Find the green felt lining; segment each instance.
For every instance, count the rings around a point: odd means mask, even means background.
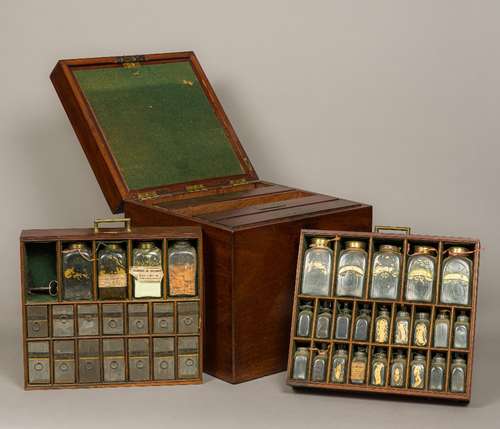
[[[26,289],[34,287],[48,286],[49,282],[53,280],[57,280],[57,250],[55,241],[47,243],[26,243],[25,264],[25,285]],[[26,290],[26,298],[28,302],[46,302],[55,301],[57,298],[47,295],[29,295]]]
[[[113,67],[74,70],[76,78],[99,123],[128,188],[134,190],[206,179],[244,174],[244,170],[223,128],[205,94],[189,62],[183,61],[170,63],[148,64],[133,68]]]

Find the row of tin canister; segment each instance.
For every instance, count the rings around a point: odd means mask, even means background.
[[[434,354],[428,367],[426,355],[419,352],[413,353],[408,375],[407,374],[407,358],[405,352],[400,349],[393,354],[389,367],[387,352],[383,349],[375,349],[368,369],[368,356],[365,348],[358,347],[351,357],[350,365],[347,348],[339,347],[333,352],[329,379],[327,380],[329,353],[329,348],[319,350],[314,348],[298,347],[294,353],[291,377],[295,380],[309,381],[323,383],[364,385],[368,384],[375,387],[389,387],[401,388],[408,387],[412,389],[438,391],[446,391],[447,358],[438,352]],[[464,393],[466,384],[467,362],[461,355],[455,354],[450,366],[448,391],[455,393]]]
[[[430,345],[436,348],[448,348],[451,340],[451,348],[458,349],[467,349],[469,345],[469,317],[465,311],[459,312],[452,324],[450,317],[450,310],[446,308],[440,308],[437,312],[431,333],[431,313],[417,308],[412,322],[410,313],[404,305],[400,306],[396,313],[391,338],[391,310],[385,305],[379,305],[373,319],[369,305],[361,305],[352,325],[352,311],[348,303],[338,306],[335,321],[333,321],[331,302],[322,302],[315,319],[312,303],[305,301],[298,309],[295,337],[311,338],[314,330],[314,337],[323,340],[334,339],[339,340],[370,341],[370,334],[373,342],[381,344],[407,345],[411,344],[418,347],[426,347]]]
[[[344,243],[339,255],[336,272],[335,296],[363,298],[369,262],[371,263],[369,287],[369,298],[375,299],[394,300],[399,299],[403,256],[400,248],[392,244],[380,244],[369,261],[365,241],[349,240]],[[449,255],[444,259],[440,275],[441,279],[439,302],[443,304],[470,305],[471,295],[472,265],[473,261],[470,257],[473,252],[462,246],[452,246],[443,251]],[[412,253],[408,256],[404,297],[405,301],[422,302],[430,302],[434,300],[437,275],[437,249],[427,245],[414,245]],[[331,290],[334,261],[334,253],[329,244],[331,240],[324,238],[312,238],[304,256],[300,294],[312,296],[331,296]]]

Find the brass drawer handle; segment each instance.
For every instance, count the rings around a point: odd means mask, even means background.
[[[382,231],[394,231],[403,232],[407,234],[407,235],[411,235],[411,228],[409,227],[395,226],[386,226],[376,225],[378,226],[374,226],[374,233],[378,233]]]
[[[109,233],[117,233],[117,231],[107,231],[105,230],[99,229],[99,225],[105,223],[124,223],[124,228],[126,232],[131,232],[131,219],[129,218],[116,218],[114,219],[95,219],[94,224],[94,233],[104,232]]]

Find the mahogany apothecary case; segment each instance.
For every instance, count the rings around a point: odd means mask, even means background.
[[[480,247],[479,240],[472,239],[408,234],[379,232],[390,227],[384,227],[374,233],[315,230],[302,230],[299,250],[291,329],[287,380],[294,388],[307,387],[345,391],[379,393],[457,401],[466,403],[470,401],[473,360]]]
[[[201,231],[198,227],[103,228],[96,224],[95,229],[59,229],[23,231],[21,237],[21,265],[23,336],[26,389],[144,385],[193,384],[202,383],[203,361],[203,272]]]
[[[50,77],[113,213],[124,211],[135,226],[162,226],[197,225],[202,227],[205,240],[206,294],[206,324],[205,371],[228,382],[238,383],[286,369],[288,341],[283,332],[289,328],[297,247],[301,228],[371,231],[372,207],[368,205],[262,181],[258,177],[197,59],[192,51],[179,53],[69,60],[59,61]]]

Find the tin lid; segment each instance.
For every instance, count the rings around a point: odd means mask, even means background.
[[[419,245],[415,246],[415,254],[433,254],[437,252],[437,251],[434,247],[423,245]]]
[[[152,249],[157,246],[152,242],[141,242],[138,244],[138,248],[146,250]]]
[[[68,247],[69,250],[82,250],[87,249],[87,246],[82,242],[75,242],[69,244]]]
[[[460,246],[455,246],[448,248],[448,254],[451,256],[465,256],[470,253],[472,252],[467,249],[467,248]]]
[[[386,252],[399,253],[400,249],[398,246],[387,244],[383,244],[379,246],[379,251],[384,252]]]
[[[311,239],[311,242],[310,247],[320,247],[325,248],[329,247],[328,244],[330,240],[326,239],[328,238],[319,237],[315,237]]]
[[[365,242],[354,240],[349,240],[351,241],[346,241],[345,246],[346,249],[365,249],[366,247],[366,246]]]

